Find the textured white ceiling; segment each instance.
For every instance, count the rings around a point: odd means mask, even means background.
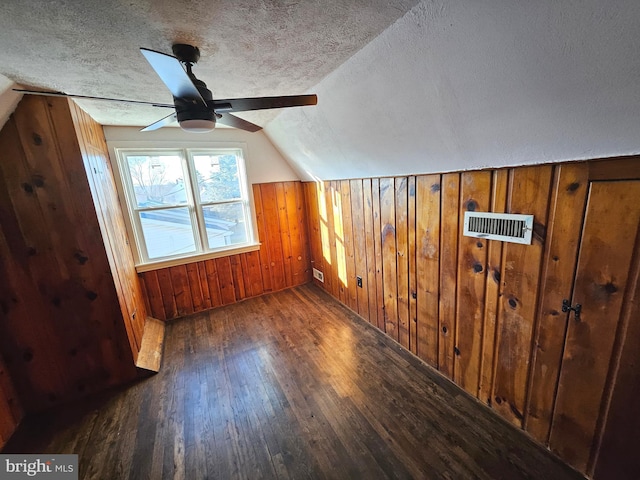
[[[640,154],[640,0],[454,0],[424,0],[313,87],[322,100],[315,108],[286,110],[268,125],[264,131],[305,180],[403,175],[576,160]]]
[[[216,98],[308,94],[313,86],[415,5],[418,0],[220,0],[216,1],[136,0],[3,0],[0,9],[0,73],[19,84],[75,94],[171,103],[171,95],[139,52],[140,47],[171,53],[172,43],[190,43],[199,47],[203,56],[193,72],[208,85]],[[80,105],[97,121],[106,125],[146,125],[166,115],[166,111],[152,107],[137,107],[113,103],[79,101]],[[244,113],[245,118],[263,125],[277,115],[276,111]]]

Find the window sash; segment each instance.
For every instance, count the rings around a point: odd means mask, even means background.
[[[188,149],[188,168],[195,174],[191,176],[192,189],[196,203],[201,204],[220,203],[241,200],[247,197],[247,192],[242,178],[247,178],[243,169],[244,161],[242,152],[236,149],[223,149],[217,150],[215,156],[220,157],[231,154],[241,161],[236,161],[236,173],[238,180],[238,184],[239,196],[226,198],[218,200],[203,200],[198,187],[197,176],[198,171],[195,162],[195,157],[200,156],[210,156],[211,150],[193,149]]]
[[[243,213],[242,217],[244,221],[242,223],[241,236],[243,241],[231,243],[231,245],[248,243],[250,237],[248,229],[249,224],[245,206],[243,202],[238,201],[222,204],[228,206],[238,205]],[[202,232],[202,236],[203,244],[205,241],[209,251],[214,250],[221,247],[212,246],[210,240],[209,229],[206,225],[205,215],[204,211],[207,206],[201,206],[197,209],[200,216],[199,221],[202,221],[200,232]],[[229,238],[234,234],[232,233],[228,235]],[[213,206],[219,206],[220,204],[213,204]],[[214,231],[214,228],[210,229]],[[235,232],[237,236],[237,232]]]
[[[184,225],[188,225],[191,234],[190,238],[193,242],[193,248],[188,251],[177,251],[175,253],[166,255],[150,255],[150,245],[157,249],[157,236],[150,237],[145,233],[150,229],[145,229],[142,220],[142,214],[148,211],[139,211],[135,218],[137,230],[142,240],[141,242],[138,242],[138,247],[142,252],[144,257],[148,262],[177,257],[183,255],[191,255],[199,253],[201,250],[199,247],[199,237],[198,233],[194,227],[192,208],[185,206],[180,206],[153,210],[150,212],[158,212],[176,210],[186,210],[189,223]],[[166,231],[166,226],[163,237],[159,241],[173,241],[175,235],[169,235]],[[182,232],[183,238],[185,232]],[[184,250],[185,247],[178,250]],[[183,230],[187,230],[185,227]]]

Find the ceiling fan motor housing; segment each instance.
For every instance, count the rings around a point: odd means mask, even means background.
[[[215,123],[216,118],[214,113],[210,110],[204,109],[200,107],[194,108],[188,108],[183,110],[178,108],[176,108],[178,122],[181,123],[187,120],[205,120],[210,121]]]
[[[215,123],[216,117],[214,110],[207,105],[205,105],[200,102],[189,99],[185,99],[174,97],[174,104],[176,108],[177,118],[178,122],[181,123],[186,120],[203,120],[210,121]],[[212,103],[212,92],[209,90],[204,82],[192,76],[192,81],[207,104]]]

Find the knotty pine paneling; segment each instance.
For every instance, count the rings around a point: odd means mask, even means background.
[[[498,315],[501,309],[501,279],[503,242],[489,242],[487,244],[487,261],[485,272],[487,279],[485,283],[484,316],[484,323],[481,338],[482,344],[480,373],[478,398],[487,405],[491,404],[493,381],[497,358],[495,354],[497,321]],[[492,172],[491,193],[491,204],[490,211],[497,212],[506,212],[508,170],[496,170]]]
[[[493,386],[492,406],[504,417],[519,427],[523,425],[530,361],[532,354],[538,295],[546,231],[552,169],[551,165],[513,169],[509,172],[507,211],[515,213],[529,213],[534,215],[534,227],[532,245],[509,243],[503,243],[503,262],[501,274],[502,284],[502,307],[499,311],[498,320],[498,339],[496,343],[498,361]]]
[[[411,319],[416,325],[416,354],[432,366],[438,366],[438,321],[439,277],[440,227],[440,202],[441,180],[439,175],[424,175],[416,178],[416,203],[415,216],[416,243],[415,247],[416,297],[417,307],[416,316]]]
[[[15,430],[22,419],[24,415],[22,405],[18,397],[7,369],[1,355],[0,357],[0,450],[1,450]]]
[[[141,346],[145,320],[147,315],[144,297],[139,279],[136,273],[134,260],[129,245],[123,214],[121,210],[102,127],[73,102],[69,100],[69,105],[91,192],[116,289],[131,349],[136,360]],[[75,145],[70,145],[71,150],[64,155],[72,155]]]
[[[259,251],[250,252],[139,273],[146,293],[151,316],[163,320],[168,320],[204,310],[238,302],[244,299],[306,283],[312,280],[310,246],[319,256],[322,250],[318,231],[314,236],[314,240],[310,242],[308,231],[311,227],[307,222],[305,205],[307,201],[315,201],[317,197],[304,190],[301,182],[291,181],[252,185],[261,246]]]
[[[579,247],[579,236],[571,234],[582,229],[582,217],[571,213],[583,210],[588,190],[588,173],[582,164],[566,164],[555,167],[547,231],[550,240],[545,251],[545,258],[543,265],[539,305],[539,317],[537,339],[537,348],[533,350],[531,380],[526,427],[533,437],[544,443],[548,441],[556,395],[556,384],[562,361],[566,323],[558,320],[562,313],[558,307],[567,296],[566,285],[572,284]]]
[[[454,370],[455,340],[457,319],[456,315],[458,259],[459,227],[460,205],[460,174],[453,173],[443,175],[441,180],[440,233],[439,280],[439,310],[437,330],[439,334],[438,341],[438,368],[447,377],[454,378]]]
[[[603,287],[610,295],[626,295],[619,327],[617,313],[613,314],[607,331],[591,341],[583,329],[566,329],[570,318],[561,312],[562,299],[571,298],[578,254],[581,239],[583,219],[590,189],[605,179],[640,179],[640,158],[599,161],[405,177],[340,180],[304,184],[313,265],[324,273],[325,282],[314,282],[517,427],[526,429],[538,442],[547,445],[581,471],[607,478],[606,471],[616,464],[619,471],[634,472],[633,459],[623,464],[616,452],[629,452],[640,440],[640,422],[624,422],[625,415],[635,417],[637,385],[620,382],[637,381],[637,355],[627,334],[639,330],[635,299],[638,289],[638,243],[633,241],[637,220],[622,237],[610,234],[607,241],[621,243],[613,251],[636,252],[625,292]],[[535,214],[532,245],[527,246],[462,236],[464,211],[468,210]],[[581,355],[598,368],[598,391],[586,396],[566,387],[558,404],[558,386],[561,378],[575,378],[573,355],[605,342],[607,351]],[[615,199],[595,211],[602,217],[618,217],[603,213],[615,207]],[[362,288],[356,288],[355,302],[350,294],[357,275],[363,278]],[[618,431],[630,436],[622,449]],[[613,339],[623,354],[611,353]],[[624,182],[613,182],[611,188],[624,189]],[[613,395],[599,394],[613,387]],[[356,251],[349,256],[349,243]]]
[[[0,133],[0,272],[0,303],[1,307],[0,349],[26,412],[37,410],[127,381],[136,377],[134,361],[120,307],[73,120],[67,99],[26,96]]]
[[[482,338],[482,332],[484,317],[486,276],[485,272],[486,264],[487,240],[459,235],[458,246],[456,308],[456,331],[454,335],[457,350],[454,357],[454,381],[476,397],[478,393]],[[488,211],[490,206],[491,182],[491,171],[483,172],[465,172],[460,175],[460,191],[461,211]],[[460,212],[458,231],[463,231],[464,215]]]

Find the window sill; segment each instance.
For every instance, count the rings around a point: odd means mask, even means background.
[[[257,243],[234,248],[232,248],[220,251],[204,253],[206,254],[193,255],[165,260],[157,261],[136,265],[136,271],[140,273],[174,266],[183,265],[196,262],[235,255],[259,250],[261,243]]]

